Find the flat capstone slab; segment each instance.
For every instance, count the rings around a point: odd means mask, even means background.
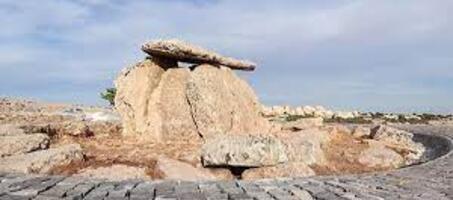
[[[136,180],[116,182],[111,182],[99,180],[88,180],[71,177],[27,175],[0,173],[0,200],[16,200],[29,199],[42,200],[65,199],[101,199],[124,200],[192,200],[196,199],[205,200],[304,200],[316,199],[375,200],[397,199],[418,200],[449,200],[453,199],[453,145],[453,126],[437,126],[423,125],[400,127],[416,133],[425,135],[429,139],[422,140],[427,144],[435,145],[435,152],[430,152],[428,156],[439,157],[425,163],[391,171],[356,175],[309,177],[305,178],[270,179],[253,181],[220,181],[198,182],[166,181],[146,181]]]
[[[177,61],[187,62],[188,63],[203,64],[222,65],[232,69],[239,70],[252,71],[256,68],[256,64],[252,62],[244,60],[240,60],[229,57],[224,56],[214,52],[195,45],[180,40],[174,39],[168,40],[157,40],[146,43],[142,45],[142,50],[146,53],[152,56],[161,57]]]

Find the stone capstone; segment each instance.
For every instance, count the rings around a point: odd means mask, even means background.
[[[191,63],[202,64],[204,63],[214,65],[222,65],[228,67],[232,69],[243,70],[251,71],[255,69],[256,64],[248,61],[239,60],[232,58],[223,56],[216,53],[195,45],[175,39],[170,40],[158,40],[146,43],[142,45],[142,50],[152,56],[160,57]]]
[[[271,166],[287,162],[288,158],[286,154],[284,145],[278,140],[272,137],[258,136],[232,135],[217,135],[219,136],[208,138],[202,148],[202,161],[204,166],[224,166],[247,167],[254,167]]]

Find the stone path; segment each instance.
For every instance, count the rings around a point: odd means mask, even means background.
[[[71,177],[67,178],[58,176],[27,176],[12,174],[0,174],[0,200],[31,199],[47,200],[58,199],[120,199],[143,200],[147,199],[166,200],[190,200],[194,199],[215,200],[246,200],[261,199],[265,200],[320,199],[348,199],[353,200],[364,199],[368,200],[391,199],[428,199],[432,200],[443,199],[453,199],[453,155],[450,151],[453,147],[453,126],[448,127],[418,126],[404,127],[413,132],[427,134],[416,137],[422,142],[433,147],[425,159],[442,156],[432,161],[426,163],[388,172],[356,175],[301,178],[263,180],[255,181],[182,182],[163,181],[155,182],[134,181],[110,182],[78,179]]]

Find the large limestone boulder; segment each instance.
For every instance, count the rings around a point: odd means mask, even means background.
[[[248,61],[233,59],[235,58],[226,57],[221,55],[198,46],[181,41],[176,39],[170,40],[158,40],[146,43],[142,46],[142,50],[152,56],[163,57],[179,61],[201,64],[205,63],[215,65],[221,65],[226,66],[233,69],[244,70],[250,71],[255,69],[256,64]]]
[[[143,134],[156,135],[158,131],[152,130],[157,128],[155,124],[147,124],[148,120],[156,116],[155,112],[148,112],[148,105],[151,94],[159,84],[161,77],[164,72],[164,68],[160,67],[157,63],[150,59],[147,59],[129,68],[127,68],[121,72],[115,82],[115,87],[118,89],[115,97],[115,107],[119,114],[121,115],[123,123],[123,129],[125,134]]]
[[[21,135],[16,135],[0,136],[0,157],[2,157],[20,154],[31,152],[36,150],[45,149],[49,146],[50,139],[47,135],[41,134],[33,134],[29,135],[23,134],[19,134]]]
[[[159,63],[148,59],[143,62],[130,69],[128,73],[122,73],[116,82],[117,94],[115,101],[117,110],[123,118],[124,129],[124,133],[130,135],[144,135],[149,139],[160,141],[170,141],[174,140],[183,141],[193,141],[195,142],[199,140],[198,132],[195,124],[192,118],[190,107],[186,97],[186,87],[191,71],[187,68],[170,68],[166,69]]]
[[[295,132],[286,133],[282,133],[278,135],[278,139],[280,139],[285,146],[287,155],[290,162],[295,162],[304,163],[307,165],[315,164],[322,165],[326,163],[326,159],[324,155],[323,146],[327,144],[331,140],[329,132],[325,130],[321,130],[317,128],[312,128]]]
[[[26,154],[18,155],[7,157],[0,159],[0,172],[29,173],[48,173],[54,167],[62,165],[66,165],[74,161],[79,161],[83,159],[83,152],[81,147],[77,144],[69,144],[71,145],[60,146],[62,147],[53,148],[45,150],[37,151]]]
[[[233,73],[230,68],[212,66],[207,64],[197,66],[192,71],[188,68],[176,67],[163,62],[156,58],[146,60],[121,73],[116,82],[117,92],[115,100],[116,109],[122,118],[124,126],[124,135],[143,135],[142,139],[149,139],[157,141],[180,141],[201,142],[201,138],[205,138],[218,134],[238,134],[242,133],[253,134],[267,133],[277,129],[261,116],[261,107],[253,91],[248,84]]]
[[[219,136],[208,138],[202,148],[202,160],[204,166],[226,166],[249,167],[254,167],[271,166],[283,163],[288,161],[284,145],[278,140],[272,137],[254,136],[226,135],[217,135]]]
[[[206,64],[196,67],[193,71],[191,77],[188,83],[187,92],[187,99],[191,107],[194,121],[200,134],[204,137],[208,137],[213,135],[225,133],[236,134],[244,133],[249,134],[260,134],[269,132],[272,128],[269,122],[261,116],[261,105],[258,100],[251,87],[244,81],[239,78],[229,68],[217,68]]]
[[[387,146],[396,150],[405,155],[406,164],[411,164],[417,162],[422,156],[426,150],[423,144],[414,141],[413,139],[414,135],[406,131],[383,125],[376,126],[378,127],[373,128],[370,135],[373,140],[379,141],[383,143]]]
[[[267,178],[272,178],[297,177],[301,177],[314,176],[315,172],[308,166],[304,163],[292,162],[291,163],[287,163],[274,166],[267,167],[253,168],[248,169],[243,172],[241,177],[245,180],[251,180]]]
[[[359,154],[358,162],[368,167],[383,168],[397,168],[402,166],[404,162],[404,158],[396,152],[393,150],[385,146],[383,143],[374,141],[369,141],[369,148]]]

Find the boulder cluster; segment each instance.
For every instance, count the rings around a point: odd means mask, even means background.
[[[146,59],[124,70],[119,76],[115,83],[117,90],[115,101],[116,109],[123,119],[124,135],[141,135],[145,139],[150,139],[154,141],[200,141],[200,139],[220,134],[256,134],[269,132],[272,128],[268,121],[261,116],[261,106],[251,87],[231,70],[254,70],[256,66],[251,62],[233,59],[178,40],[159,40],[144,44],[141,49],[149,55]],[[193,64],[189,67],[178,66],[179,61]]]
[[[246,169],[240,176],[245,179],[316,175],[311,166],[322,166],[328,164],[323,148],[328,144],[337,128],[331,129],[323,127],[323,119],[336,117],[351,118],[358,116],[358,112],[347,113],[330,111],[320,106],[312,107],[308,106],[292,108],[286,106],[268,108],[261,105],[251,87],[236,75],[233,70],[253,71],[257,66],[250,62],[226,57],[194,45],[177,40],[159,40],[144,44],[141,49],[148,54],[147,58],[121,72],[115,83],[117,90],[115,106],[123,121],[123,135],[138,137],[143,140],[167,144],[182,142],[196,143],[200,145],[200,152],[194,152],[199,159],[198,163],[205,167]],[[422,146],[414,145],[411,134],[384,128],[373,129],[369,127],[363,130],[345,131],[357,137],[372,139],[370,143],[376,140],[374,147],[361,157],[360,163],[371,166],[380,165],[383,159],[394,157],[386,165],[399,166],[406,160],[388,146],[394,141],[404,141],[408,144],[402,148],[411,152],[410,159],[420,157],[424,150]],[[210,179],[214,177],[201,169],[165,158],[159,158],[157,170],[162,176],[169,177],[177,173],[179,178],[185,176],[189,179]],[[271,122],[268,116],[278,116],[282,114],[307,116],[293,122],[284,124]],[[189,63],[189,68],[179,64],[180,62]],[[400,144],[391,148],[400,148]]]

